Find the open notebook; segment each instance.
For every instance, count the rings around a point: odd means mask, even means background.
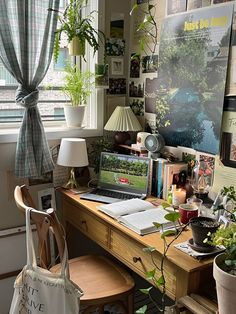
[[[165,215],[169,213],[160,205],[157,207],[151,203],[147,201],[138,199],[132,199],[130,200],[123,201],[112,204],[107,204],[99,205],[98,209],[116,220],[130,229],[141,235],[143,235],[154,232],[159,230],[154,226],[153,222],[158,222],[159,224],[163,224],[163,228],[164,230],[175,227],[173,223],[165,219]]]
[[[86,199],[106,203],[112,203],[133,198],[137,198],[144,199],[147,195],[149,180],[150,160],[149,158],[111,153],[101,152],[98,187],[92,191],[80,195],[80,199]]]

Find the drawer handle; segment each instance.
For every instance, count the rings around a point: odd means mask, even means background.
[[[136,263],[139,261],[140,262],[141,262],[141,258],[139,257],[133,257],[133,262]]]
[[[81,224],[85,224],[86,226],[86,222],[87,221],[83,220],[82,219]]]

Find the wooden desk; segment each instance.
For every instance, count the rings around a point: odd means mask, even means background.
[[[154,266],[148,253],[143,252],[143,248],[148,246],[155,247],[157,251],[154,256],[156,263],[160,264],[161,255],[163,250],[163,243],[158,232],[143,236],[139,235],[125,227],[113,219],[101,212],[96,208],[99,203],[80,199],[79,195],[72,195],[70,192],[62,191],[62,200],[63,220],[65,227],[68,222],[73,225],[89,238],[94,241],[130,268],[141,276],[146,279],[145,272],[153,269]],[[171,247],[168,254],[168,258],[165,263],[167,287],[167,294],[174,300],[193,292],[202,292],[202,286],[212,280],[212,259],[201,261],[196,260],[173,247]],[[183,232],[176,243],[182,242],[191,238],[191,230]]]

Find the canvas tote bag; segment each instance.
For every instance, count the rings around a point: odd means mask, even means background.
[[[61,273],[58,274],[52,273],[47,270],[37,266],[34,246],[30,221],[30,207],[26,212],[26,232],[27,254],[27,264],[16,278],[14,285],[14,293],[9,314],[79,314],[79,301],[83,293],[81,289],[69,279],[67,246],[65,245],[64,257],[61,263]]]

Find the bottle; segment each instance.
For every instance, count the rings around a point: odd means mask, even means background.
[[[171,205],[172,205],[173,197],[173,193],[176,189],[176,185],[172,185],[168,192],[167,197],[167,202]]]

